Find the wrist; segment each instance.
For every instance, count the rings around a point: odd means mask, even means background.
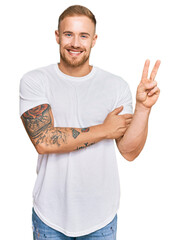
[[[100,124],[98,126],[100,133],[100,134],[103,140],[104,139],[108,139],[109,138],[108,135],[106,128],[104,123]]]
[[[150,112],[151,112],[151,108],[145,107],[143,104],[139,103],[136,102],[135,110],[134,113],[136,113],[143,114],[144,116],[144,114],[149,116]]]
[[[151,110],[151,107],[145,107],[143,104],[136,102],[135,111],[140,112],[146,113],[149,114]]]

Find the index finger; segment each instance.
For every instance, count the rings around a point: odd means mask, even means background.
[[[150,77],[150,81],[154,81],[156,75],[161,62],[160,60],[157,60],[151,73]]]
[[[133,116],[133,114],[123,114],[126,119],[131,119]],[[122,115],[121,114],[121,116],[122,116]]]
[[[148,76],[148,72],[150,63],[150,61],[148,58],[145,62],[143,71],[141,81],[142,82],[146,80],[147,80]]]

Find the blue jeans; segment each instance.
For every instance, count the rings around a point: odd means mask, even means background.
[[[116,240],[117,224],[117,213],[115,216],[113,220],[108,224],[104,227],[98,230],[87,235],[82,236],[78,237],[71,237],[67,236],[60,232],[48,226],[43,222],[40,219],[37,215],[34,210],[34,208],[32,208],[32,217],[33,235],[33,239],[36,240]]]

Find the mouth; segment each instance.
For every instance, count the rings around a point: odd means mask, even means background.
[[[69,55],[74,56],[78,56],[84,51],[79,51],[75,50],[65,49],[68,51]]]

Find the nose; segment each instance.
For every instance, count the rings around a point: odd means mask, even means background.
[[[72,47],[76,48],[79,47],[80,47],[80,43],[79,38],[78,36],[74,36],[71,43]]]

